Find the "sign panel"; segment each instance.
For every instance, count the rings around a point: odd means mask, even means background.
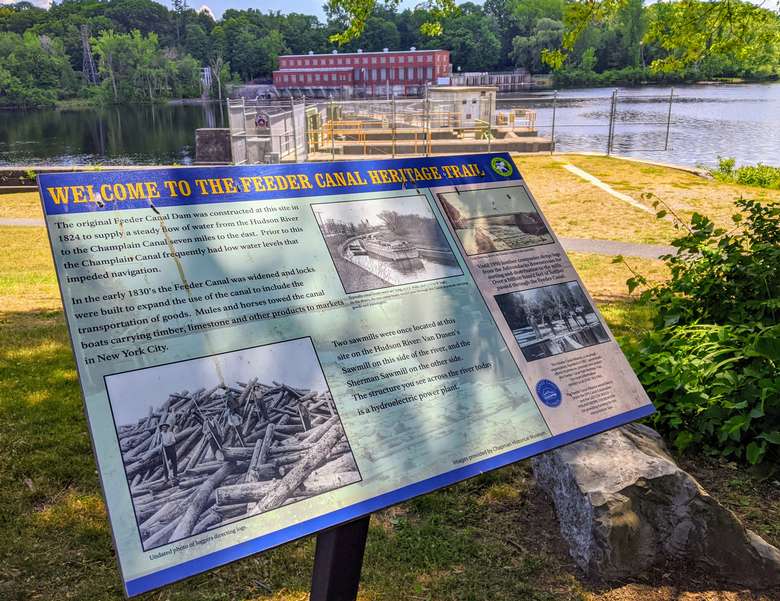
[[[652,413],[652,406],[508,154],[484,155],[356,162],[54,174],[39,176],[40,191],[118,557],[128,595],[135,595]]]

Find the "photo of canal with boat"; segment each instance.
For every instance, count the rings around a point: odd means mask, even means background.
[[[456,276],[463,273],[455,256],[425,197],[416,195],[410,196],[344,202],[313,204],[312,208],[343,286],[347,294]]]

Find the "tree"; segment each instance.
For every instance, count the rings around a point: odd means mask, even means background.
[[[535,24],[536,33],[526,36],[516,36],[513,40],[511,56],[516,66],[526,68],[532,73],[538,73],[547,71],[548,67],[542,63],[542,55],[545,50],[552,50],[560,47],[564,30],[564,26],[562,22],[547,18],[541,18]]]
[[[222,102],[222,84],[223,80],[222,78],[224,70],[226,66],[222,57],[221,54],[212,56],[209,63],[212,73],[212,79],[217,88],[218,94],[218,100]]]
[[[109,30],[101,33],[99,37],[93,40],[93,50],[98,59],[98,69],[103,80],[102,84],[103,98],[115,102],[153,102],[176,96],[197,96],[200,89],[199,63],[189,55],[180,56],[175,52],[166,52],[161,49],[156,34],[152,33],[147,36],[136,30],[128,34],[118,33]]]
[[[23,36],[13,33],[0,33],[0,105],[26,107],[36,107],[53,105],[57,99],[71,96],[77,92],[79,83],[60,42],[28,31]]]
[[[762,48],[776,46],[778,37],[776,13],[751,3],[738,0],[681,0],[668,3],[657,3],[666,18],[654,21],[649,27],[645,42],[655,44],[666,52],[662,56],[652,61],[652,68],[658,71],[679,71],[702,62],[708,57],[717,54],[735,54],[746,60],[749,53],[760,53]],[[629,39],[636,39],[641,28],[634,18],[639,8],[637,0],[572,0],[565,5],[563,22],[565,27],[560,48],[546,50],[543,56],[546,63],[556,69],[562,68],[567,58],[574,50],[583,34],[590,28],[617,18],[630,17],[632,28],[624,28],[624,33]],[[369,18],[380,4],[378,0],[327,0],[328,15],[337,16],[343,28],[331,34],[330,39],[339,44],[345,44],[359,36],[364,29]],[[437,36],[453,22],[446,19],[459,11],[454,0],[428,0],[423,6],[428,9],[428,18],[420,25],[422,33]],[[554,4],[557,0],[534,0],[530,3],[518,0],[518,18],[533,17],[535,7]],[[490,15],[500,11],[505,5],[499,0],[489,0],[486,9]],[[492,35],[501,31],[500,20],[494,24]],[[399,0],[390,0],[389,5],[397,6]]]
[[[444,26],[442,34],[434,39],[440,46],[450,49],[452,62],[455,69],[459,68],[463,71],[484,71],[494,68],[499,62],[501,46],[500,42],[495,32],[495,24],[491,18],[485,14],[481,7],[470,3],[462,4],[458,13],[444,20]]]

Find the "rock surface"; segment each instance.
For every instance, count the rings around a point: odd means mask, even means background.
[[[678,467],[667,451],[659,435],[649,427],[633,424],[566,446],[533,459],[533,468],[538,483],[553,499],[563,535],[576,562],[588,575],[608,580],[637,576],[648,569],[677,560],[698,565],[712,573],[715,579],[751,587],[762,588],[780,585],[780,551],[743,526],[734,513],[722,506],[702,488],[692,476]]]

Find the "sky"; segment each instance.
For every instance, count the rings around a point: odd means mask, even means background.
[[[321,21],[325,20],[323,8],[324,0],[206,0],[203,4],[201,0],[190,0],[189,4],[194,8],[198,9],[204,6],[208,7],[217,19],[221,17],[224,11],[231,8],[238,9],[246,9],[253,8],[261,10],[262,12],[277,11],[284,13],[294,12],[319,16]],[[421,2],[419,0],[401,0],[400,9],[412,8]],[[48,8],[52,0],[30,0],[32,4],[44,8]],[[0,0],[0,4],[13,4],[19,0]],[[168,0],[160,2],[170,8],[172,3]],[[480,5],[483,0],[471,0]]]
[[[231,8],[238,9],[256,8],[263,12],[276,11],[287,13],[293,12],[318,16],[322,22],[326,21],[323,9],[324,0],[206,0],[205,4],[211,9],[216,18],[220,18],[224,11]],[[420,0],[401,0],[399,10],[413,7],[420,3]],[[480,5],[483,0],[475,0]],[[163,3],[170,7],[170,2]]]

